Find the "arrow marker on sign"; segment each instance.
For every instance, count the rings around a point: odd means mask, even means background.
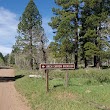
[[[42,68],[45,68],[44,64],[43,66],[42,64]]]

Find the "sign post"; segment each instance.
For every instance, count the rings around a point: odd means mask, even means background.
[[[65,87],[69,86],[68,85],[68,70],[66,70],[65,81]]]
[[[48,72],[49,74],[48,70],[51,69],[62,69],[66,70],[65,81],[65,87],[69,86],[68,85],[68,71],[67,70],[71,69],[75,69],[75,64],[66,63],[58,64],[49,64],[43,63],[45,64],[40,64],[40,69],[44,69],[45,70],[46,78],[46,90],[48,93],[49,89],[49,81]]]
[[[48,70],[45,70],[46,78],[46,92],[50,91],[49,90],[49,79],[48,74]]]

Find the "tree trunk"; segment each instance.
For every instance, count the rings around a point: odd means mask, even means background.
[[[43,40],[44,34],[41,36],[41,46],[42,50],[41,48],[43,55],[43,62],[46,63],[47,61],[46,51],[45,51],[44,47],[45,41]]]
[[[97,63],[97,56],[94,56],[94,67],[96,67]]]
[[[30,64],[32,71],[33,69],[33,47],[32,40],[33,42],[32,35],[32,29],[29,30],[30,40],[30,58],[31,56],[30,60]]]
[[[88,66],[86,57],[84,60],[85,68]]]
[[[100,56],[96,56],[96,63],[95,67],[100,68],[101,64],[100,60]],[[100,33],[101,29],[101,22],[99,26],[99,27],[96,28],[97,32],[97,34],[100,40],[101,35],[101,31]],[[101,50],[101,46],[99,44],[98,46],[98,41],[96,39],[95,43],[97,47]]]
[[[75,38],[76,36],[75,41],[75,69],[79,68],[78,67],[78,10],[79,12],[78,7],[78,3],[76,6],[76,14],[75,27],[76,28],[75,31]]]
[[[79,68],[78,67],[78,55],[75,55],[75,69]]]
[[[66,58],[66,63],[68,63],[68,56],[67,51],[66,49],[66,53],[65,60]]]
[[[100,59],[100,57],[96,56],[94,56],[94,67],[99,68],[100,68],[101,64]]]
[[[96,67],[99,68],[100,68],[101,64],[100,59],[100,57],[97,57],[97,62]]]

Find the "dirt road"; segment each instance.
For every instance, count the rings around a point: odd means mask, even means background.
[[[30,110],[26,105],[26,104],[16,90],[14,86],[14,81],[15,79],[14,74],[14,70],[12,69],[0,69],[0,110]]]

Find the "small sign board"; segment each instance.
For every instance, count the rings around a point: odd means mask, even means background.
[[[56,64],[51,64],[43,63],[45,64],[40,64],[40,69],[41,69],[45,70],[46,76],[46,90],[48,93],[49,89],[49,78],[48,73],[49,71],[47,70],[52,69],[65,69],[63,70],[75,69],[75,64],[69,63],[62,63],[58,64],[60,63]],[[66,71],[65,82],[66,88],[68,84],[68,74]]]
[[[45,63],[40,65],[40,69],[48,70],[49,69],[75,69],[75,64],[66,63],[62,64],[64,63],[60,64],[59,63],[57,64],[47,64]]]

